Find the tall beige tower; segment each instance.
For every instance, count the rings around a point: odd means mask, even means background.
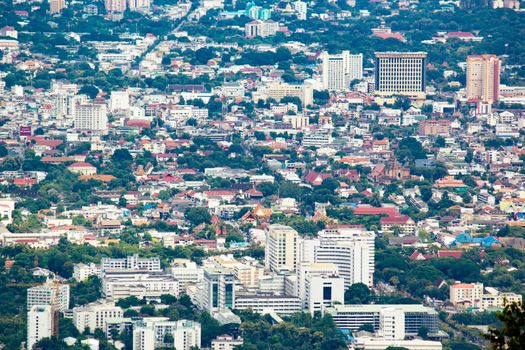
[[[296,256],[298,235],[297,231],[290,227],[283,225],[275,224],[269,226],[266,235],[265,258],[265,265],[266,269],[276,272],[285,269],[291,271],[295,271],[296,267]]]
[[[500,73],[500,61],[495,55],[487,54],[482,55],[472,55],[467,57],[466,97],[469,102],[477,102],[494,103],[498,101],[499,95]]]
[[[63,9],[67,7],[65,0],[49,0],[49,4],[50,8],[49,13],[52,14],[60,13],[62,10]]]

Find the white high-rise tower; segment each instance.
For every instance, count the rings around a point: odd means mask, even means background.
[[[350,83],[354,80],[361,80],[363,76],[363,54],[352,54],[348,51],[344,51],[340,54],[336,55],[331,55],[326,52],[323,52],[322,57],[322,76],[324,89],[332,91],[347,91],[350,87]]]

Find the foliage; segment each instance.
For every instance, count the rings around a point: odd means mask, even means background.
[[[509,303],[504,307],[503,311],[497,313],[497,317],[502,323],[502,327],[498,328],[490,328],[486,336],[492,345],[492,348],[496,350],[519,350],[525,348],[525,309],[522,303],[518,303]]]

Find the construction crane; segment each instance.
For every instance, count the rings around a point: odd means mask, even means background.
[[[53,298],[50,301],[53,314],[53,335],[58,338],[59,336],[59,321],[60,311],[59,307],[60,301],[60,287],[64,285],[74,286],[77,283],[62,283],[55,280],[47,281],[43,283],[8,283],[4,286],[9,287],[31,287],[42,286],[51,287],[54,289],[54,293],[51,297]]]

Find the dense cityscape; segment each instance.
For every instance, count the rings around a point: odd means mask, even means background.
[[[0,0],[0,350],[197,350],[525,350],[525,115],[525,11],[519,0],[102,0]]]

